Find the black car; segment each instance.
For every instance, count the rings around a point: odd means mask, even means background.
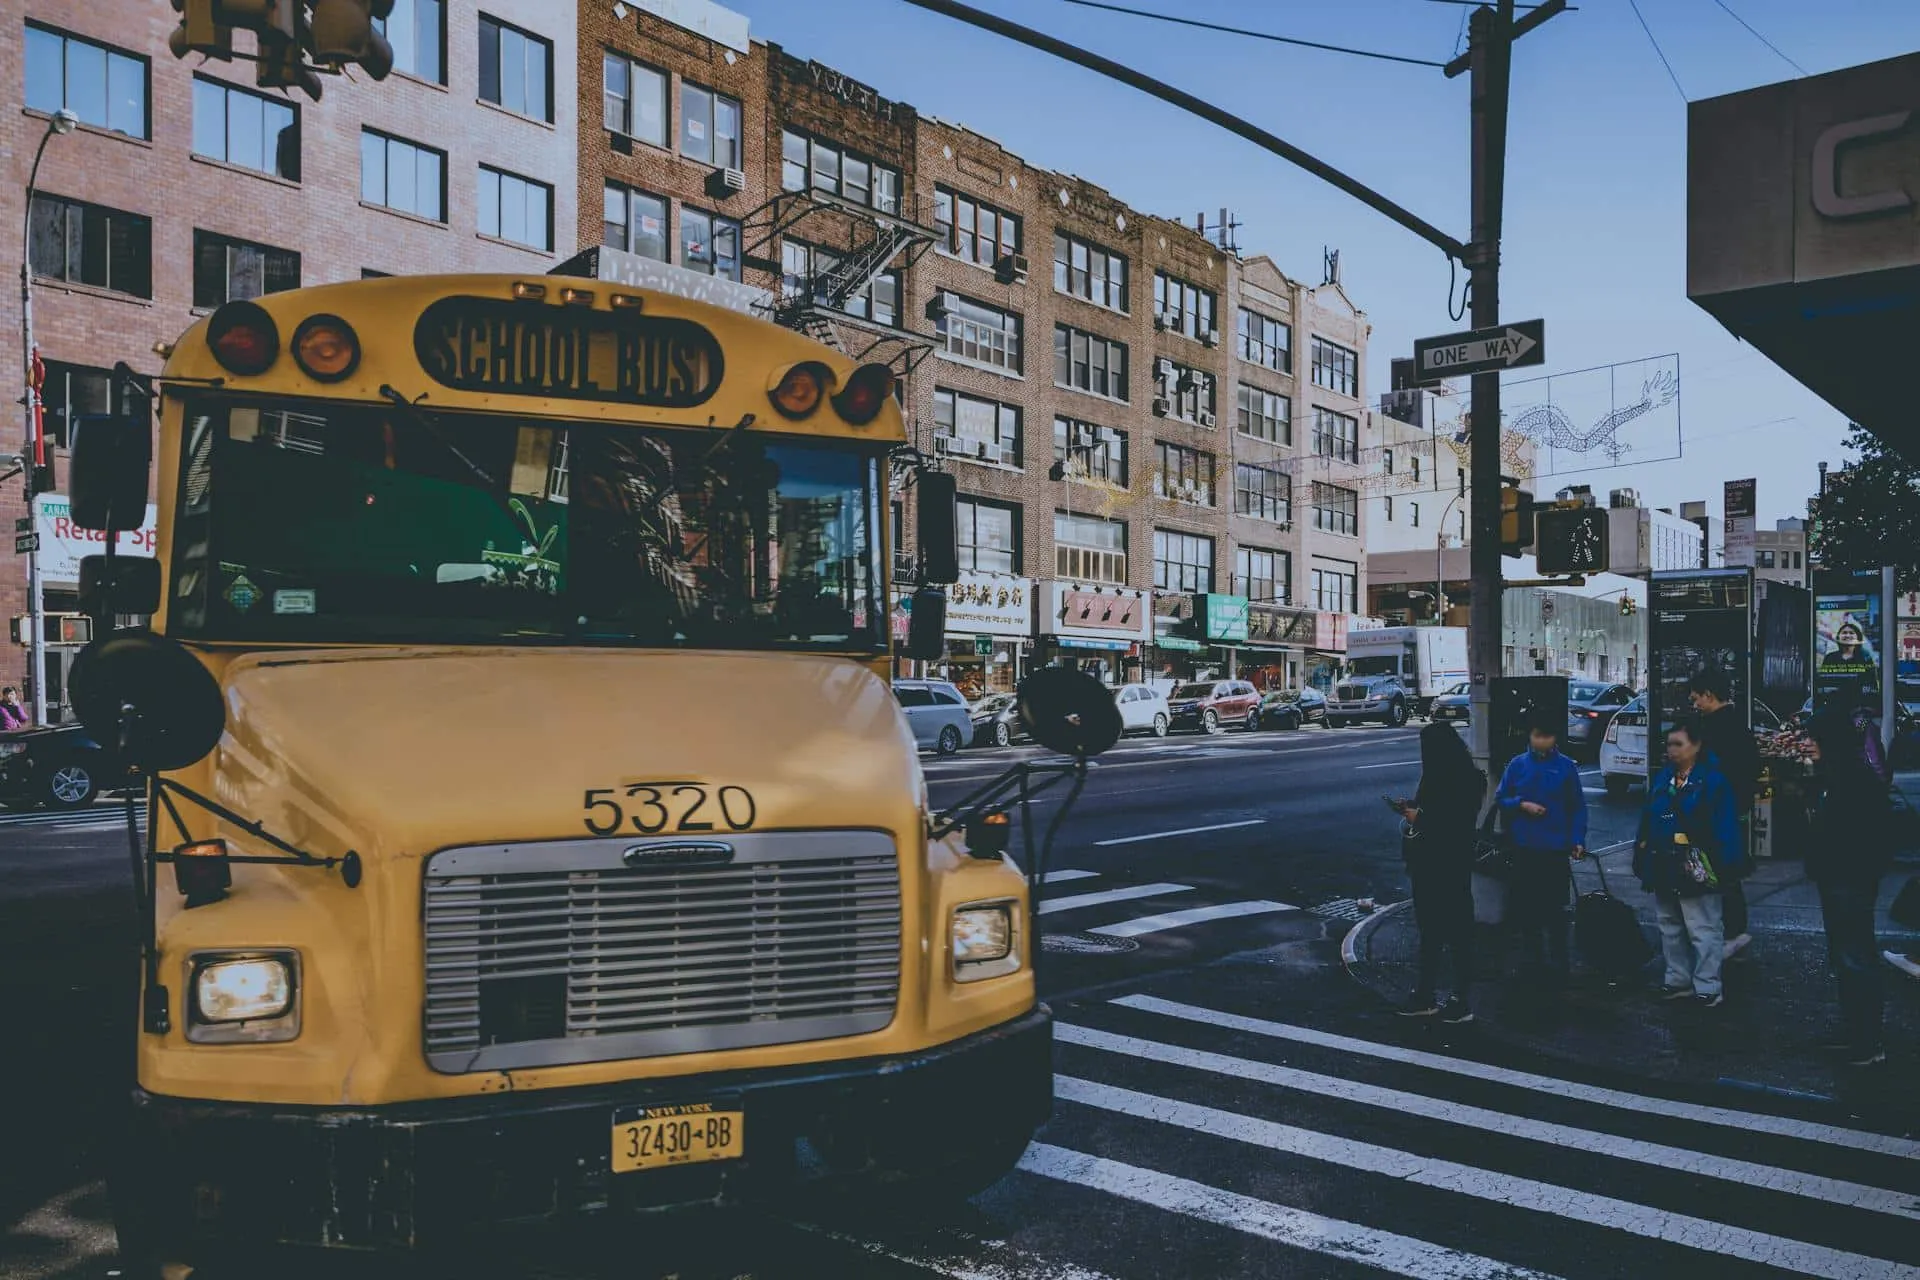
[[[1262,729],[1297,729],[1310,722],[1324,726],[1326,721],[1326,698],[1320,691],[1309,686],[1299,690],[1274,690],[1264,695],[1258,711],[1258,727]]]
[[[1010,693],[989,694],[971,706],[969,715],[973,725],[973,744],[977,746],[1006,746],[1025,736],[1025,730],[1019,718],[1017,696]]]
[[[72,725],[20,730],[0,734],[0,803],[17,808],[79,809],[92,803],[122,772],[110,752],[89,735],[81,725]]]

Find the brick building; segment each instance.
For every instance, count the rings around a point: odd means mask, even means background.
[[[166,42],[179,16],[157,0],[0,0],[0,96],[0,225],[21,228],[30,169],[53,112],[65,106],[80,118],[76,131],[49,139],[38,176],[32,232],[35,340],[46,366],[45,421],[56,444],[64,441],[69,414],[106,411],[116,398],[107,373],[120,360],[141,372],[158,372],[154,344],[170,342],[222,300],[368,275],[478,270],[544,272],[574,241],[577,57],[573,16],[541,0],[398,0],[386,25],[397,68],[384,82],[325,76],[322,100],[254,88],[251,62],[173,58]],[[82,547],[55,536],[65,502],[55,497],[40,514],[48,609],[74,608],[72,562]],[[0,573],[0,616],[25,611],[26,557],[15,555]],[[23,369],[18,310],[0,330],[0,369]],[[27,511],[17,479],[0,490],[0,518],[9,530]],[[57,702],[66,653],[49,653],[49,695]],[[14,453],[23,433],[18,418],[0,430],[0,453]],[[15,649],[4,659],[6,683],[25,671],[24,653]]]

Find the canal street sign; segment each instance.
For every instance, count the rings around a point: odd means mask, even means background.
[[[1483,329],[1415,340],[1414,357],[1418,377],[1425,380],[1544,364],[1544,319],[1536,319]]]

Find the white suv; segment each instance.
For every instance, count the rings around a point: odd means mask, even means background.
[[[917,744],[923,748],[931,747],[941,755],[952,755],[974,736],[974,728],[967,702],[955,686],[945,681],[903,679],[893,681],[892,688],[913,732]]]
[[[1115,690],[1116,704],[1122,719],[1123,733],[1151,732],[1155,737],[1166,737],[1171,723],[1171,715],[1166,695],[1145,684],[1127,684]]]

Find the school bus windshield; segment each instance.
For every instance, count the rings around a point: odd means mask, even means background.
[[[881,455],[875,450],[738,430],[668,430],[308,401],[273,407],[206,399],[186,406],[169,631],[177,636],[246,641],[458,643],[516,642],[880,652],[887,640],[876,569]]]

